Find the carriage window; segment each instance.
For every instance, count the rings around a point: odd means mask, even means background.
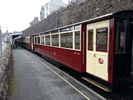
[[[40,44],[40,37],[38,37],[38,44]]]
[[[58,30],[53,30],[55,31],[51,31],[51,34],[58,33]]]
[[[80,49],[80,31],[76,32],[75,33],[75,49]]]
[[[42,36],[41,39],[41,44],[44,45],[44,36]]]
[[[46,32],[45,35],[50,34],[50,32]]]
[[[88,30],[88,50],[93,50],[93,30]]]
[[[37,37],[35,37],[35,44],[37,44]]]
[[[118,20],[117,18],[116,25],[116,30],[115,43],[115,53],[125,53],[126,52],[125,50],[126,42],[125,44],[126,41],[126,37],[125,39],[126,35],[126,20],[122,20],[120,19]]]
[[[76,25],[75,27],[74,25],[74,30],[79,30],[80,29],[80,25]]]
[[[57,35],[52,35],[52,46],[59,46],[59,34],[55,34]]]
[[[61,47],[72,48],[73,48],[73,36],[72,31],[71,33],[67,33],[61,34]]]
[[[41,33],[40,35],[43,36],[41,35],[45,35],[45,33]]]
[[[72,25],[71,27],[61,29],[60,32],[72,31],[73,29]]]
[[[107,41],[108,35],[108,28],[104,28],[100,29],[97,29],[97,43],[96,41],[97,45],[97,51],[107,51],[107,43],[108,39]]]
[[[45,39],[46,37],[46,45],[50,45],[50,36],[46,36]]]

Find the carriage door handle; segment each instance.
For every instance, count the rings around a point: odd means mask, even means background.
[[[95,53],[94,56],[95,57],[96,57]]]

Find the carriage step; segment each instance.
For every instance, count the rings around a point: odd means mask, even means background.
[[[91,79],[87,77],[83,77],[81,78],[88,82],[94,85],[103,90],[107,92],[111,92],[111,90],[109,89],[110,88],[102,84]]]

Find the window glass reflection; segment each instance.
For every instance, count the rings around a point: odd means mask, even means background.
[[[73,48],[73,36],[72,32],[70,33],[61,34],[61,47],[72,48]]]
[[[74,30],[79,30],[80,29],[80,25],[76,25],[78,26],[74,26]]]
[[[125,39],[126,35],[126,25],[127,21],[125,20],[117,19],[116,22],[116,30],[115,43],[115,53],[124,53],[127,51],[125,50],[126,44],[126,37]]]
[[[108,33],[108,29],[107,28],[103,28],[101,29],[97,29],[97,50],[103,50],[107,51],[107,43]]]
[[[41,44],[44,45],[44,36],[42,36],[41,39]]]
[[[52,35],[52,46],[59,46],[59,34],[55,34],[57,35]]]
[[[46,37],[46,45],[50,45],[50,36],[46,36],[45,39]]]
[[[75,33],[75,49],[80,49],[80,31],[76,32]]]
[[[88,50],[93,50],[93,30],[88,30]]]

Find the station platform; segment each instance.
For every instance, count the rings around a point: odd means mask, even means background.
[[[29,51],[20,47],[13,49],[14,65],[13,78],[11,88],[12,89],[11,92],[10,96],[7,98],[10,100],[105,100],[105,98],[95,92],[78,81],[66,73],[57,68],[57,67],[46,61],[44,59]]]

